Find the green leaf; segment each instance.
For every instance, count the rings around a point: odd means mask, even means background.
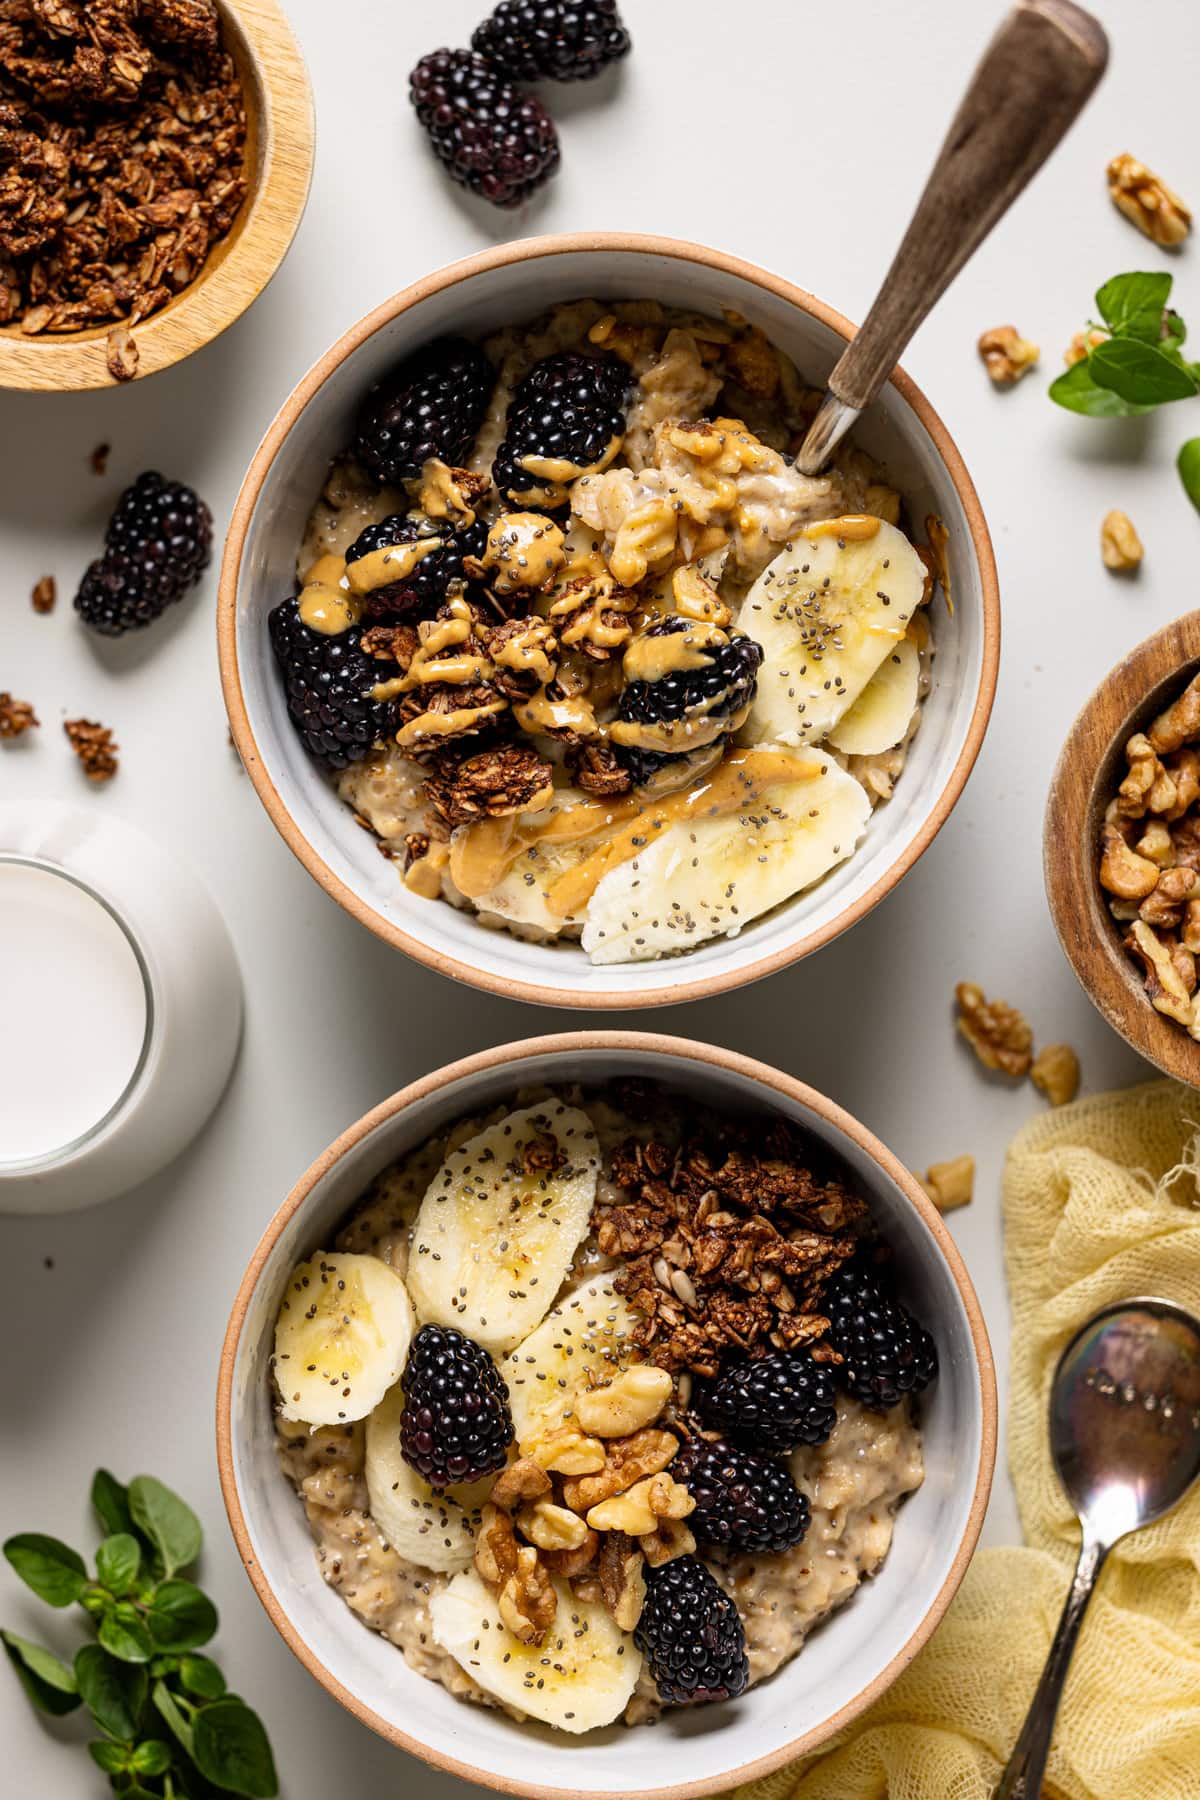
[[[1113,277],[1098,290],[1095,297],[1102,319],[1114,334],[1156,345],[1161,335],[1163,316],[1173,283],[1172,274],[1164,272],[1131,272]]]
[[[193,1654],[183,1656],[180,1665],[180,1678],[185,1689],[201,1699],[210,1700],[222,1697],[226,1690],[225,1678],[217,1665],[208,1657]]]
[[[151,1597],[146,1620],[155,1641],[160,1649],[177,1652],[194,1649],[209,1641],[215,1633],[218,1625],[218,1615],[211,1601],[197,1586],[181,1578],[160,1583]]]
[[[151,1776],[156,1776],[165,1773],[171,1762],[172,1752],[169,1745],[161,1739],[147,1739],[137,1745],[130,1760],[130,1766],[136,1773]]]
[[[113,1608],[115,1598],[102,1588],[89,1585],[88,1589],[80,1598],[80,1605],[93,1617],[98,1619]]]
[[[1168,308],[1164,315],[1162,345],[1164,349],[1180,350],[1186,340],[1187,332],[1184,322],[1178,313]]]
[[[129,1750],[127,1746],[104,1740],[96,1740],[88,1743],[87,1747],[90,1755],[99,1768],[111,1775],[123,1773],[129,1768]]]
[[[1177,468],[1186,493],[1194,506],[1200,509],[1200,438],[1192,438],[1185,442],[1178,453]]]
[[[193,1755],[193,1730],[188,1718],[164,1682],[156,1682],[152,1691],[152,1697],[154,1705],[178,1741],[189,1755]]]
[[[136,1738],[148,1694],[148,1678],[144,1667],[127,1661],[116,1661],[98,1643],[82,1646],[75,1659],[75,1674],[80,1692],[98,1726],[110,1736],[123,1742],[129,1742]]]
[[[0,1631],[0,1638],[16,1674],[32,1704],[39,1710],[56,1717],[64,1716],[77,1708],[80,1704],[74,1672],[49,1651],[8,1631]]]
[[[136,1664],[148,1662],[154,1653],[154,1642],[146,1625],[136,1607],[128,1603],[120,1603],[102,1618],[98,1633],[99,1643],[113,1656],[124,1662]]]
[[[128,1594],[135,1586],[141,1562],[141,1548],[136,1538],[131,1533],[117,1533],[106,1538],[96,1550],[97,1579],[119,1597]]]
[[[196,1714],[193,1731],[195,1763],[202,1773],[219,1786],[254,1800],[271,1800],[278,1792],[277,1777],[267,1734],[256,1714],[239,1702],[223,1699],[205,1706]]]
[[[90,1495],[92,1506],[107,1534],[113,1535],[132,1532],[134,1528],[129,1506],[127,1489],[108,1470],[101,1468],[94,1474]]]
[[[1109,389],[1127,402],[1143,406],[1155,406],[1194,396],[1200,389],[1195,378],[1189,370],[1152,345],[1129,339],[1110,339],[1093,348],[1087,360],[1088,371],[1099,386]]]
[[[89,1585],[84,1562],[78,1554],[57,1539],[37,1533],[27,1533],[8,1538],[3,1547],[5,1556],[17,1574],[42,1600],[55,1607],[65,1607],[78,1600]]]
[[[168,1577],[197,1560],[202,1542],[202,1529],[196,1516],[183,1500],[152,1476],[138,1476],[129,1485],[129,1506],[134,1522],[156,1548]]]
[[[1092,377],[1089,366],[1090,358],[1078,362],[1055,379],[1048,389],[1049,397],[1068,410],[1091,417],[1109,418],[1135,416],[1152,409],[1125,402],[1114,392],[1097,384]]]

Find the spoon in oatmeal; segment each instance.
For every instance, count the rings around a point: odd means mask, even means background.
[[[841,356],[828,379],[828,391],[796,458],[796,467],[806,476],[818,475],[839,442],[881,390],[923,319],[1068,131],[1105,71],[1109,45],[1101,23],[1071,0],[1018,0],[999,28],[979,64],[951,126],[904,237],[864,323]]]

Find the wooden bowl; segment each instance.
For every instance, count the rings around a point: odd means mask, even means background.
[[[1200,1089],[1200,1045],[1177,1023],[1154,1010],[1144,991],[1139,969],[1121,946],[1120,929],[1111,914],[1098,878],[1101,827],[1105,810],[1123,777],[1123,751],[1129,736],[1145,727],[1200,671],[1200,610],[1186,614],[1142,643],[1112,670],[1081,711],[1069,732],[1051,782],[1044,825],[1044,877],[1051,913],[1061,943],[1081,985],[1107,1022],[1138,1052],[1162,1072]]]
[[[213,247],[197,277],[162,309],[133,328],[139,354],[138,378],[168,367],[214,339],[249,307],[281,265],[304,211],[313,167],[315,132],[312,98],[305,63],[278,0],[218,0],[225,43],[237,66],[248,110],[245,161],[248,193],[229,233]],[[107,365],[106,342],[111,323],[71,333],[28,336],[15,324],[0,328],[0,389],[71,391],[116,385]]]

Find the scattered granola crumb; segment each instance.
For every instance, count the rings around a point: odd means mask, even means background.
[[[969,1204],[972,1200],[975,1171],[975,1160],[971,1155],[965,1154],[951,1160],[931,1165],[927,1170],[922,1185],[940,1212],[945,1213]]]
[[[88,781],[101,782],[111,779],[118,770],[118,744],[113,740],[111,730],[94,721],[80,718],[64,721],[64,730],[75,753],[79,758]]]
[[[1151,240],[1163,247],[1175,248],[1185,239],[1191,229],[1191,214],[1180,197],[1142,163],[1127,152],[1111,159],[1107,167],[1110,197],[1120,212]]]
[[[54,575],[45,575],[39,579],[32,590],[31,601],[34,611],[40,614],[46,614],[54,609],[57,595]]]
[[[997,386],[1012,386],[1038,362],[1041,347],[1021,337],[1014,326],[1006,325],[985,331],[978,339],[977,348],[992,383]]]
[[[1002,1000],[987,1002],[982,990],[976,984],[961,982],[956,986],[955,995],[958,1008],[957,1029],[970,1045],[981,1063],[989,1069],[1000,1070],[1014,1078],[1021,1078],[1029,1072],[1032,1062],[1032,1032],[1021,1013]]]
[[[111,445],[106,442],[97,445],[92,451],[89,459],[91,471],[98,476],[102,476],[106,473],[108,461],[111,451]]]
[[[14,698],[9,692],[4,691],[0,693],[0,740],[10,740],[20,737],[30,729],[39,727],[40,723],[31,704]]]
[[[119,325],[110,329],[106,341],[106,365],[114,381],[122,382],[134,379],[137,373],[140,359],[140,353],[136,342],[127,326]]]
[[[1046,1097],[1052,1106],[1064,1105],[1074,1099],[1079,1086],[1080,1070],[1078,1058],[1072,1048],[1063,1042],[1046,1046],[1039,1052],[1031,1067],[1030,1073],[1033,1083]]]
[[[1143,560],[1144,548],[1128,515],[1118,510],[1110,510],[1102,521],[1100,537],[1102,560],[1108,569],[1118,572],[1128,572],[1137,569]]]

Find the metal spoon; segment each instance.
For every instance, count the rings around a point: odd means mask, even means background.
[[[1103,1562],[1112,1546],[1129,1533],[1160,1518],[1178,1502],[1200,1473],[1200,1321],[1167,1301],[1141,1297],[1101,1311],[1082,1327],[1062,1353],[1054,1378],[1050,1409],[1051,1448],[1057,1472],[1082,1525],[1082,1546],[1073,1582],[1040,1681],[1015,1748],[993,1800],[1038,1800],[1061,1693],[1080,1626]]]
[[[1100,22],[1070,0],[1018,0],[990,43],[952,123],[908,229],[866,320],[839,360],[829,378],[827,394],[796,457],[796,467],[806,475],[817,475],[841,438],[884,385],[918,326],[957,274],[1067,132],[1106,69],[1108,41]]]

